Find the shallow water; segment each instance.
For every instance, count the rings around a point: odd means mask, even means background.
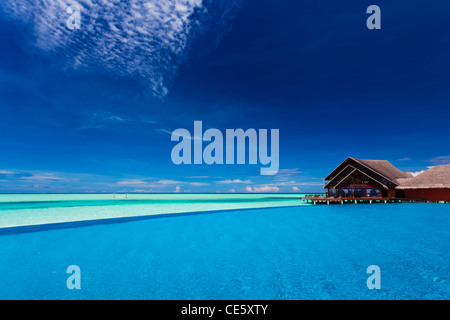
[[[228,211],[185,216],[163,216],[157,219],[6,235],[0,235],[0,299],[450,299],[450,206],[442,204],[391,204],[326,205]],[[67,275],[66,270],[69,265],[78,265],[81,270],[81,290],[69,290],[66,286]],[[369,290],[366,285],[367,269],[371,265],[378,265],[381,270],[381,290]]]
[[[140,217],[160,214],[193,212],[237,209],[303,205],[299,194],[262,195],[246,194],[130,194],[125,199],[123,194],[114,199],[112,194],[72,194],[44,195],[28,194],[26,195],[0,195],[0,234],[3,228],[58,223],[131,217]]]

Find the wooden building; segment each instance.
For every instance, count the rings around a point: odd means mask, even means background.
[[[324,179],[326,183],[324,188],[328,191],[327,199],[392,199],[410,201],[450,201],[450,165],[435,166],[417,175],[407,172],[402,172],[386,160],[366,160],[349,157]]]
[[[406,199],[410,199],[422,201],[450,201],[450,165],[441,165],[433,167],[428,170],[421,173],[410,179],[399,179],[400,184],[396,189],[402,193]]]
[[[380,198],[392,198],[401,197],[403,190],[395,190],[400,185],[399,180],[413,178],[413,174],[400,171],[389,162],[385,160],[366,160],[349,157],[329,174],[324,180],[328,181],[324,188],[328,190],[328,195],[336,198],[343,197],[368,198],[373,197]]]

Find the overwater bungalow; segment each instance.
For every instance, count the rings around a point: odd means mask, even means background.
[[[349,157],[329,174],[324,180],[329,182],[323,187],[328,190],[328,195],[336,197],[345,197],[349,196],[359,198],[372,197],[391,198],[395,198],[400,195],[396,195],[396,187],[400,185],[398,179],[406,179],[413,178],[412,173],[403,172],[396,168],[389,162],[385,160],[366,160]]]
[[[307,198],[315,202],[325,203],[336,202],[371,202],[376,201],[380,202],[419,201],[439,201],[450,202],[450,165],[443,165],[434,167],[417,175],[407,172],[402,172],[388,161],[384,160],[366,160],[349,157],[337,167],[324,179],[326,183],[324,187],[328,191],[326,196],[314,197]]]

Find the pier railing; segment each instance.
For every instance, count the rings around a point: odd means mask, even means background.
[[[389,198],[383,197],[357,197],[350,195],[346,197],[332,197],[325,195],[307,195],[303,198],[303,202],[316,204],[320,204],[341,203],[341,204],[348,203],[378,203],[399,202],[403,202],[404,199]],[[409,200],[406,202],[410,202]]]

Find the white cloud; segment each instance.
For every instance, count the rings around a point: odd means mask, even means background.
[[[136,193],[150,193],[154,191],[151,189],[136,189],[131,192]]]
[[[247,186],[246,189],[247,192],[261,193],[268,192],[279,192],[280,189],[276,186],[269,186],[253,187]]]
[[[279,169],[278,173],[282,175],[290,175],[299,174],[303,172],[298,168],[294,168],[290,169]]]
[[[179,186],[178,185],[175,189],[176,194],[177,193],[181,191],[181,187]]]
[[[218,181],[218,183],[224,184],[228,184],[243,183],[248,184],[252,183],[251,180],[245,180],[235,179],[233,180],[228,180]]]
[[[117,185],[124,186],[140,186],[147,185],[149,184],[145,181],[140,179],[130,179],[126,180],[122,180],[117,182]]]
[[[9,174],[14,174],[14,172],[9,170],[0,170],[0,174],[11,175]]]
[[[145,187],[148,188],[150,187],[155,189],[159,189],[169,187],[175,185],[189,185],[197,187],[209,185],[211,183],[201,182],[186,182],[175,180],[168,179],[164,179],[155,180],[155,178],[140,178],[136,179],[127,179],[118,181],[115,185],[122,186],[132,186],[137,188],[141,188]]]
[[[190,179],[207,179],[211,177],[209,176],[186,176],[183,178]]]
[[[279,169],[275,176],[274,175],[274,180],[279,181],[284,181],[293,179],[293,177],[296,177],[303,173],[299,170],[301,169],[296,168],[293,168],[291,169]]]
[[[415,177],[421,174],[422,173],[423,173],[432,168],[436,166],[427,166],[427,170],[423,170],[415,172],[411,172],[411,173],[413,176],[414,177]]]
[[[299,185],[304,186],[324,186],[325,183],[323,182],[298,182],[295,184]]]
[[[295,186],[291,189],[295,192],[300,192],[300,189],[297,187]]]
[[[62,179],[50,173],[47,174],[34,174],[30,177],[22,177],[22,180],[27,180],[38,181],[49,180],[58,181]]]
[[[440,156],[427,160],[435,165],[443,165],[450,164],[450,155],[446,156]]]
[[[422,171],[412,172],[410,173],[414,176],[412,177],[415,177],[424,172],[426,171],[424,170],[420,170]]]
[[[156,183],[164,185],[172,185],[182,183],[181,181],[178,181],[166,179],[162,179],[157,181],[156,182]]]
[[[142,117],[134,117],[126,116],[104,111],[97,111],[99,112],[89,113],[88,116],[88,123],[76,129],[77,130],[90,129],[94,129],[103,128],[108,126],[127,123],[131,123],[134,125],[153,125],[157,123],[156,121]]]
[[[69,181],[68,179],[62,178],[56,175],[56,173],[50,172],[46,172],[36,171],[32,172],[24,171],[2,170],[0,170],[0,180],[5,181],[20,181],[37,182],[50,181],[48,182],[55,181]]]
[[[19,20],[33,27],[36,48],[64,58],[67,67],[79,70],[92,67],[123,76],[138,76],[150,89],[154,95],[161,98],[166,95],[176,75],[177,70],[185,57],[185,52],[196,31],[203,28],[202,24],[210,14],[205,8],[201,0],[140,0],[128,1],[106,0],[69,0],[47,1],[23,0],[19,1],[1,1],[0,5],[11,19]],[[72,15],[65,11],[69,5],[78,5],[81,10],[81,22],[80,29],[69,30],[65,21]],[[231,8],[236,7],[231,0],[220,6],[223,13],[221,19],[228,13],[227,6]]]
[[[208,183],[197,182],[188,183],[191,185],[194,186],[205,186],[210,184]]]

